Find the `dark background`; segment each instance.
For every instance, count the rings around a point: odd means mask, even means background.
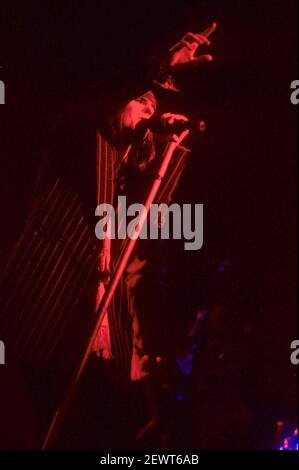
[[[210,321],[207,336],[205,362],[196,379],[196,389],[211,410],[227,408],[232,390],[258,421],[258,416],[294,421],[296,414],[296,368],[290,364],[290,342],[297,338],[296,321],[296,108],[290,101],[290,84],[296,77],[296,1],[221,1],[211,0],[174,2],[86,1],[36,1],[0,3],[0,78],[6,85],[6,104],[0,107],[1,194],[1,266],[5,261],[23,223],[26,206],[49,127],[64,104],[94,82],[108,78],[113,72],[159,52],[178,40],[187,31],[201,32],[213,21],[219,23],[210,49],[215,61],[176,78],[182,94],[173,101],[168,110],[182,112],[207,121],[206,135],[196,143],[175,198],[177,202],[204,203],[204,246],[197,252],[185,252],[182,241],[162,242],[156,266],[161,311],[168,311],[160,326],[163,332],[170,324],[174,343],[182,340],[179,332],[188,330],[198,308],[208,306]],[[201,393],[203,382],[219,392],[212,400],[209,393]],[[208,421],[217,415],[219,430],[222,422],[217,411],[209,411]],[[228,360],[223,364],[223,351],[228,351]],[[222,443],[220,430],[216,442]]]

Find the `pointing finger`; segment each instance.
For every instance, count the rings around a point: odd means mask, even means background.
[[[210,34],[214,32],[217,27],[217,25],[214,21],[209,27],[199,34],[202,36],[208,37]]]

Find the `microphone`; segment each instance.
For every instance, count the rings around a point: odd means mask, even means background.
[[[180,119],[174,119],[174,122],[170,124],[166,122],[166,119],[158,115],[153,115],[150,119],[142,121],[142,125],[153,132],[158,133],[180,133],[187,129],[199,132],[205,131],[205,122],[201,120],[200,121],[188,120],[187,121]]]

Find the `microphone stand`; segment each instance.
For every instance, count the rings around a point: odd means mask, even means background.
[[[114,294],[117,286],[126,267],[137,240],[145,222],[149,211],[163,179],[165,175],[174,151],[190,131],[184,130],[176,140],[173,139],[168,142],[163,154],[161,163],[145,203],[145,210],[142,211],[139,223],[135,230],[134,237],[127,236],[125,247],[123,251],[123,255],[117,264],[101,300],[96,313],[98,319],[94,328],[82,357],[81,361],[60,404],[55,413],[52,420],[42,446],[42,450],[48,450],[52,447],[54,443],[77,386],[87,362],[98,332]]]

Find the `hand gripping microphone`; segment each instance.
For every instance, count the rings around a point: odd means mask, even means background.
[[[174,122],[170,124],[166,122],[166,119],[158,115],[154,115],[149,119],[143,121],[143,125],[150,130],[155,133],[180,133],[188,129],[194,131],[201,132],[205,131],[205,122],[201,120],[200,121],[188,120],[187,121],[180,119],[174,119]]]

